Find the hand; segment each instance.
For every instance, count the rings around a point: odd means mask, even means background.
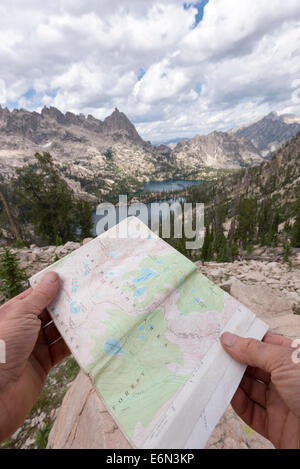
[[[59,290],[59,278],[57,274],[49,271],[35,289],[31,288],[21,294],[0,307],[0,339],[6,342],[6,364],[0,364],[0,442],[11,435],[23,422],[41,393],[47,376],[51,368],[69,355],[69,351],[52,321],[46,307],[52,302]]]
[[[242,381],[232,401],[232,406],[236,413],[254,430],[272,442],[276,448],[300,448],[300,364],[293,363],[292,356],[295,351],[291,346],[292,341],[283,337],[268,333],[262,342],[251,339],[244,339],[229,333],[223,333],[221,340],[224,348],[235,360],[248,366]]]

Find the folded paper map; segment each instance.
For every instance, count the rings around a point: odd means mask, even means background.
[[[237,363],[225,353],[220,344],[220,335],[227,330],[245,336],[261,339],[267,331],[267,326],[248,309],[198,272],[194,264],[153,233],[138,218],[132,217],[125,220],[58,262],[31,278],[31,286],[35,286],[43,274],[50,269],[56,271],[61,279],[61,290],[54,302],[49,306],[49,311],[56,325],[82,369],[87,373],[109,412],[132,446],[136,448],[200,448],[204,447],[212,431],[228,405],[241,380],[245,367]]]

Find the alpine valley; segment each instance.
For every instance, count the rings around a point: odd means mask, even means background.
[[[279,147],[296,134],[300,129],[300,118],[293,116],[279,116],[273,113],[256,122],[228,132],[213,132],[206,136],[196,136],[190,139],[183,139],[171,148],[165,144],[155,145],[143,140],[125,114],[117,109],[103,121],[97,119],[92,116],[76,115],[70,112],[63,113],[53,107],[44,107],[40,113],[23,110],[9,110],[0,106],[0,177],[3,182],[7,182],[15,175],[16,169],[28,164],[34,163],[34,153],[39,152],[50,152],[62,175],[78,198],[82,198],[95,202],[120,193],[133,193],[141,189],[146,182],[176,179],[211,180],[242,168],[260,165]]]

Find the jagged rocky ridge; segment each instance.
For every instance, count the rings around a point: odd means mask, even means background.
[[[86,118],[83,114],[78,115],[68,112],[64,114],[54,107],[48,108],[44,107],[41,113],[18,110],[11,111],[0,108],[0,173],[4,181],[8,181],[14,175],[17,168],[34,161],[34,152],[47,151],[51,153],[65,178],[78,197],[93,193],[91,199],[98,200],[116,187],[116,192],[125,186],[127,190],[137,189],[142,182],[149,180],[157,174],[157,178],[165,176],[173,167],[169,149],[163,146],[155,147],[141,138],[133,125],[125,115],[117,109],[103,121],[97,119],[90,115]]]
[[[199,179],[216,176],[219,171],[260,164],[263,160],[251,142],[242,137],[227,133],[214,132],[205,137],[197,137],[186,142],[180,142],[173,151],[165,145],[154,146],[140,137],[135,127],[124,114],[117,109],[108,117],[102,121],[91,116],[77,115],[70,112],[64,113],[53,107],[44,107],[40,113],[23,110],[10,111],[0,106],[0,167],[2,178],[8,180],[14,175],[16,167],[21,167],[24,163],[33,161],[33,154],[38,151],[50,151],[60,168],[62,173],[76,193],[81,196],[86,193],[93,194],[95,199],[99,199],[115,189],[115,193],[125,187],[136,191],[145,181],[169,179],[174,177]],[[107,158],[107,150],[111,150],[112,158]]]

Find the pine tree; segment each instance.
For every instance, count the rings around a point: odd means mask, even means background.
[[[231,245],[231,258],[233,262],[237,257],[239,254],[239,252],[238,247],[236,242],[233,242]]]
[[[210,229],[210,225],[208,224],[207,223],[205,230],[205,234],[203,246],[201,250],[201,261],[204,262],[209,262],[211,259],[212,261],[212,241]]]
[[[92,236],[92,231],[93,225],[92,214],[90,206],[88,202],[83,200],[81,200],[77,202],[76,209],[78,222],[80,226],[80,239],[82,240],[86,238],[88,238]]]
[[[21,236],[15,220],[13,216],[7,200],[4,194],[3,186],[2,188],[0,184],[0,199],[2,203],[7,216],[8,221],[16,239],[16,241],[22,242],[22,238]]]
[[[65,180],[62,178],[49,153],[37,154],[35,154],[36,161],[35,165],[30,165],[18,170],[18,177],[15,182],[16,191],[19,196],[20,207],[24,206],[24,210],[27,214],[28,219],[34,226],[36,234],[40,236],[49,244],[55,244],[57,239],[61,239],[62,243],[79,239],[82,233],[87,238],[86,234],[90,235],[92,209],[87,202],[77,202],[74,197],[73,193],[68,186]]]
[[[14,297],[20,293],[24,290],[24,286],[27,280],[26,269],[21,269],[18,264],[17,256],[9,249],[5,247],[4,252],[0,258],[0,279],[1,283],[0,288],[0,292],[6,299],[10,299]]]
[[[217,254],[217,259],[216,257],[217,262],[224,263],[233,261],[232,260],[231,251],[229,243],[226,239],[225,236],[222,242],[222,244],[219,248],[219,250]]]
[[[257,201],[254,199],[243,199],[239,201],[238,210],[238,218],[237,216],[238,225],[236,235],[236,239],[240,240],[244,249],[246,249],[250,252],[256,238],[257,207]]]
[[[258,214],[258,241],[263,247],[266,243],[267,237],[268,231],[269,233],[270,219],[270,214],[271,214],[269,201],[264,200]]]

